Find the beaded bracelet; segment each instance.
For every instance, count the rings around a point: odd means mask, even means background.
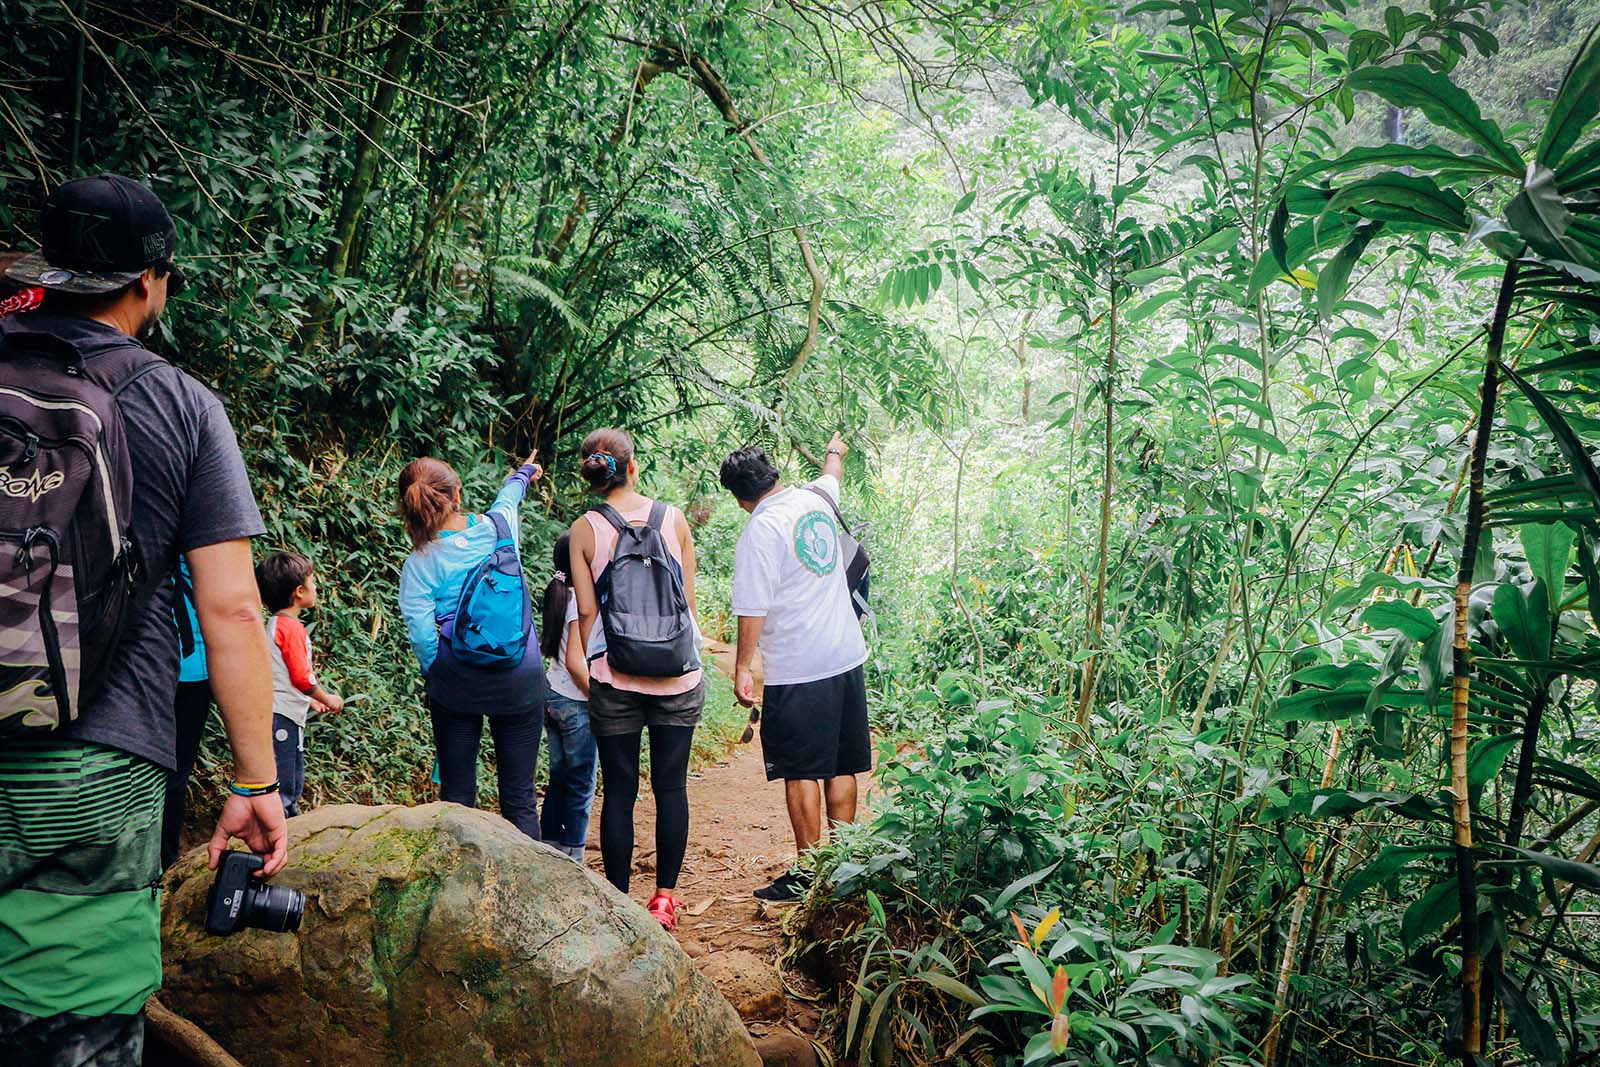
[[[231,782],[229,788],[231,793],[238,796],[249,797],[254,797],[273,794],[280,791],[280,783],[275,780],[269,783],[249,783]]]

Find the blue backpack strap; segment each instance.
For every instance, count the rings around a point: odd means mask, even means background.
[[[497,534],[497,548],[501,544],[513,541],[509,524],[503,516],[491,510],[486,516],[494,527]]]
[[[651,506],[646,525],[650,528],[661,532],[668,513],[668,506],[660,500],[653,500]]]

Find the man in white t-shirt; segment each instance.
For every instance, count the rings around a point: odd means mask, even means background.
[[[846,445],[837,434],[829,444],[821,478],[801,488],[784,487],[775,467],[759,447],[735,451],[723,462],[719,479],[751,516],[736,546],[731,609],[739,621],[734,692],[744,706],[762,705],[760,731],[767,779],[785,781],[787,806],[799,852],[804,853],[821,839],[824,800],[830,825],[854,821],[857,795],[856,775],[872,769],[863,669],[869,653],[851,601],[836,517]],[[754,894],[761,900],[797,900],[807,888],[809,875],[794,868]],[[764,689],[758,696],[751,667],[759,646],[764,668]]]

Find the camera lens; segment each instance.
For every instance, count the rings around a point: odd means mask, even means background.
[[[305,895],[299,890],[268,884],[255,884],[246,887],[244,904],[240,916],[240,924],[260,929],[277,932],[293,932],[299,929],[304,909]]]

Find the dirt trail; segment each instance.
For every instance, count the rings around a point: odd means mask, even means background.
[[[795,848],[780,784],[766,782],[758,739],[732,749],[723,761],[691,770],[688,786],[690,814],[689,844],[676,894],[687,903],[674,936],[686,952],[718,982],[757,1039],[786,1030],[808,1038],[818,1029],[818,1012],[812,1001],[818,990],[801,974],[776,970],[783,941],[781,922],[793,905],[772,905],[756,900],[751,893],[783,872],[794,859]],[[643,906],[654,889],[654,801],[643,782],[635,815],[636,850],[630,895]],[[600,801],[597,797],[590,826],[588,866],[601,874],[598,832]],[[732,675],[732,648],[712,641],[707,647],[718,668]]]

